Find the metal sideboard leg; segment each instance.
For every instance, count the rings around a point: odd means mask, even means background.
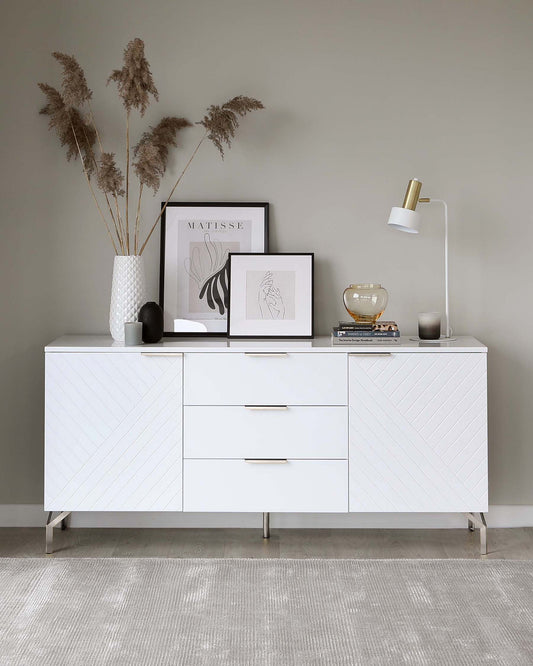
[[[270,538],[270,513],[268,512],[264,512],[263,515],[263,538],[266,539]]]
[[[479,528],[480,532],[480,551],[481,555],[487,555],[487,525],[485,517],[483,512],[479,512],[479,518],[473,513],[467,513],[466,516],[469,522],[469,528],[473,529],[473,527]],[[474,526],[471,528],[470,527],[470,525]]]
[[[480,547],[482,556],[487,554],[487,525],[484,514],[483,512],[480,512],[480,516],[482,524],[480,528]]]
[[[61,521],[60,526],[60,527],[62,531],[66,530],[69,526],[70,518],[71,513],[70,515],[66,517]]]
[[[65,520],[71,513],[70,511],[60,512],[56,518],[52,519],[53,512],[49,512],[47,521],[45,529],[46,533],[46,542],[45,553],[49,554],[53,553],[53,528],[61,522],[61,529],[65,529],[66,525]]]

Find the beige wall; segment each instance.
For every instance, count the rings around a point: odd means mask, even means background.
[[[424,209],[425,231],[418,238],[392,232],[385,225],[391,204],[399,205],[408,179],[414,176],[424,180],[424,194],[447,199],[450,208],[452,325],[458,334],[474,334],[490,346],[490,495],[492,504],[533,504],[532,396],[533,391],[531,198],[533,141],[533,3],[529,0],[208,0],[122,0],[98,1],[21,0],[3,4],[0,47],[2,67],[0,305],[0,504],[42,501],[43,345],[61,333],[106,332],[112,256],[77,164],[67,164],[38,109],[43,100],[35,82],[59,83],[59,71],[49,53],[55,49],[75,54],[86,69],[106,145],[120,152],[124,126],[115,91],[104,83],[111,69],[120,66],[123,46],[134,36],[143,37],[161,99],[134,128],[134,133],[166,114],[180,114],[197,121],[207,106],[241,93],[261,98],[268,109],[245,120],[235,145],[223,164],[210,144],[203,147],[182,185],[178,198],[190,200],[266,200],[272,203],[271,250],[316,252],[316,313],[318,331],[324,334],[343,313],[341,291],[350,281],[380,280],[391,292],[387,316],[398,320],[405,334],[414,332],[417,311],[443,308],[442,227],[439,209]],[[165,191],[193,147],[197,129],[184,134],[184,147],[172,160]],[[158,249],[154,241],[146,258],[151,295],[157,297]],[[148,198],[143,214],[147,220],[157,212],[159,198]],[[510,318],[519,318],[519,331]]]

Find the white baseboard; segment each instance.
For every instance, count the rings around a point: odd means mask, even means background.
[[[261,513],[187,513],[171,512],[167,513],[131,512],[76,512],[72,514],[71,527],[147,527],[220,528],[227,527],[242,528],[261,527]],[[271,514],[271,527],[276,528],[458,528],[465,526],[465,518],[460,514],[436,513],[415,513],[307,514],[275,514]],[[533,527],[533,505],[491,505],[486,515],[489,527]],[[0,527],[43,527],[47,517],[41,505],[0,505]]]
[[[0,527],[30,527],[43,526],[46,521],[46,515],[43,510],[43,506],[34,504],[11,504],[0,505]]]

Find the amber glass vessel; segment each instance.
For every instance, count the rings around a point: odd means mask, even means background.
[[[343,295],[344,304],[346,309],[350,315],[356,322],[375,323],[384,312],[388,302],[388,293],[380,284],[374,283],[363,283],[359,284],[353,284],[346,288]]]

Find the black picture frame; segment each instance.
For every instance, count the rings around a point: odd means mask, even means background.
[[[310,252],[306,252],[274,253],[267,252],[263,253],[229,253],[229,280],[230,284],[229,293],[228,324],[228,339],[275,339],[279,340],[290,339],[314,339],[314,253]],[[239,254],[239,257],[250,256],[273,256],[296,257],[307,256],[311,258],[310,283],[310,334],[305,335],[293,334],[278,335],[258,334],[250,335],[232,334],[231,329],[231,315],[232,307],[231,303],[232,295],[232,257]]]
[[[162,214],[161,220],[160,239],[159,295],[159,304],[165,313],[165,291],[166,255],[167,214],[167,210],[179,207],[184,208],[255,208],[263,210],[263,240],[264,252],[268,254],[269,244],[269,202],[183,202],[169,202]],[[226,324],[226,331],[186,332],[164,331],[163,337],[174,337],[178,338],[189,337],[195,337],[224,338],[228,336],[228,329]],[[229,300],[228,302],[228,316],[229,314]],[[164,202],[160,205],[163,209]],[[229,289],[229,278],[228,280],[228,291]],[[263,254],[259,252],[255,254]]]

